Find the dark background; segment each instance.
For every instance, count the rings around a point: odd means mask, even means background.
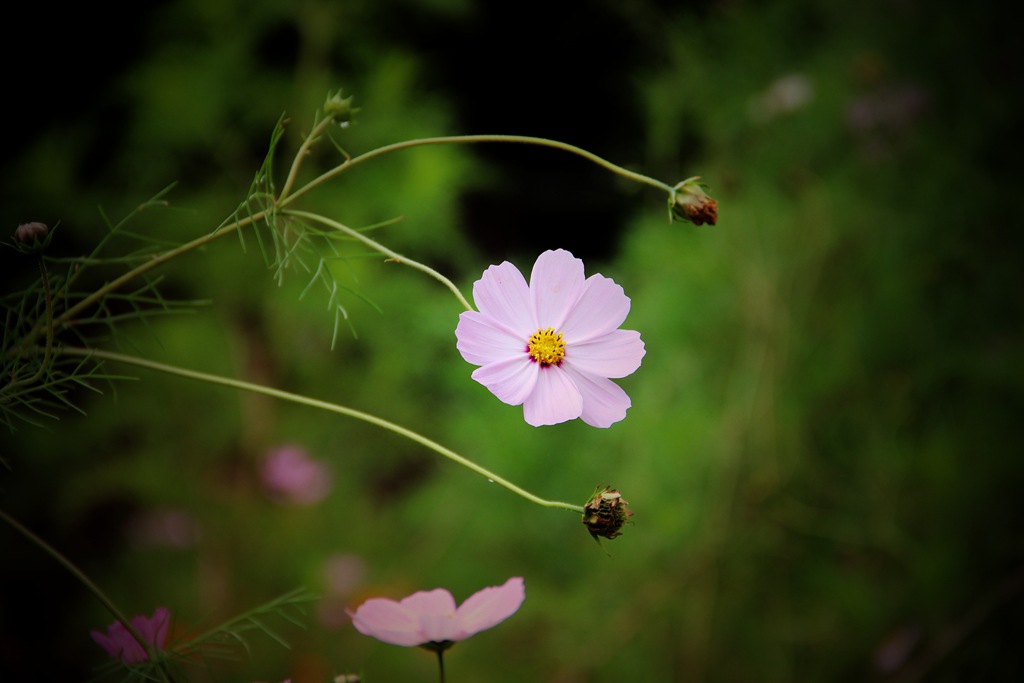
[[[325,681],[343,671],[362,671],[366,681],[434,679],[431,657],[375,642],[353,631],[340,610],[368,598],[445,585],[458,599],[517,574],[526,578],[527,602],[509,622],[450,651],[449,678],[460,681],[1014,680],[1022,675],[1021,329],[1019,186],[1020,75],[1013,24],[989,10],[906,0],[849,5],[803,0],[686,3],[593,1],[509,7],[481,1],[204,3],[183,0],[148,4],[123,15],[31,5],[3,43],[8,75],[2,214],[9,231],[32,219],[59,226],[47,256],[56,259],[88,253],[115,222],[174,181],[170,211],[133,217],[126,229],[177,244],[214,229],[243,199],[282,111],[292,118],[277,157],[280,177],[327,92],[342,87],[361,111],[337,139],[352,154],[409,138],[466,133],[510,133],[559,139],[671,184],[700,174],[722,208],[716,228],[668,224],[664,197],[570,155],[537,147],[494,145],[414,150],[383,158],[310,195],[307,207],[356,227],[405,216],[374,236],[451,276],[466,294],[487,265],[509,259],[526,272],[539,251],[563,246],[624,287],[634,304],[626,327],[640,330],[649,350],[641,370],[620,382],[635,402],[626,420],[606,431],[574,423],[536,430],[470,380],[451,338],[459,307],[434,282],[357,255],[337,271],[351,316],[333,351],[325,297],[300,297],[308,274],[276,285],[257,249],[231,238],[168,265],[159,288],[169,299],[212,299],[194,314],[88,333],[96,346],[269,384],[380,414],[439,441],[544,497],[582,502],[598,482],[613,483],[632,503],[635,524],[601,552],[570,515],[531,505],[415,445],[363,424],[130,368],[109,368],[141,378],[70,396],[86,415],[69,410],[3,435],[0,506],[70,557],[130,615],[168,605],[180,640],[301,584],[323,596],[298,626],[275,620],[290,650],[257,633],[236,658],[186,670],[196,679]],[[64,569],[9,529],[1,532],[0,680],[83,680],[106,660],[87,633],[112,619]],[[333,466],[335,489],[310,509],[278,506],[259,488],[258,462],[281,442],[298,442]],[[6,291],[16,293],[38,276],[35,260],[0,249]],[[183,540],[138,531],[169,510],[187,521]],[[324,572],[339,555],[358,568],[335,595]],[[308,161],[309,177],[339,161],[323,151]],[[89,281],[97,286],[124,268],[108,262]],[[134,245],[111,242],[108,258]]]

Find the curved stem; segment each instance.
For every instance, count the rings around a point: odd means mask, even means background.
[[[304,218],[320,222],[348,235],[362,242],[382,254],[397,262],[421,271],[439,281],[455,294],[461,304],[468,310],[474,310],[455,285],[449,279],[430,267],[402,255],[386,247],[355,230],[338,222],[314,213],[297,210],[285,210],[283,214]]]
[[[673,194],[675,190],[669,185],[645,175],[628,170],[574,145],[544,138],[513,135],[464,135],[415,139],[384,146],[350,159],[314,179],[293,193],[289,194],[302,161],[311,146],[331,121],[329,117],[318,123],[304,141],[293,163],[277,204],[280,209],[287,206],[309,191],[353,166],[394,151],[421,146],[443,144],[498,143],[520,143],[554,148],[580,156],[616,174]],[[159,255],[116,278],[78,302],[49,323],[51,329],[58,327],[124,284],[144,273],[221,236],[262,219],[271,209],[265,209]],[[402,258],[403,262],[437,276],[424,266]],[[460,299],[467,308],[471,308],[459,294]]]
[[[554,148],[580,156],[618,175],[672,193],[676,192],[671,186],[645,175],[628,170],[574,145],[544,138],[513,135],[471,135],[424,138],[400,142],[384,146],[350,159],[314,179],[290,195],[302,159],[330,121],[329,117],[318,123],[304,141],[294,160],[284,187],[277,203],[277,208],[284,208],[309,191],[351,167],[388,153],[419,146],[442,144],[499,143],[520,143]],[[109,282],[47,323],[52,330],[69,321],[82,311],[131,280],[183,254],[202,246],[215,239],[261,219],[274,209],[264,209],[176,248],[158,255]],[[421,269],[435,277],[439,276],[421,264],[402,258],[407,264]],[[466,309],[472,309],[454,286],[447,283],[458,295]],[[38,333],[38,328],[27,338],[34,339]]]
[[[104,606],[126,629],[131,635],[143,648],[151,662],[155,660],[157,653],[154,645],[143,638],[128,619],[105,593],[68,559],[49,544],[2,510],[0,508],[0,518],[55,560],[66,569],[92,593]],[[169,680],[161,666],[160,671],[162,680]]]
[[[544,499],[527,491],[434,441],[402,426],[362,411],[265,386],[179,367],[113,352],[83,348],[63,347],[59,353],[80,357],[95,358],[116,361],[208,383],[247,391],[351,417],[380,427],[416,442],[504,487],[514,493],[536,504],[546,507],[559,508],[583,514],[584,507],[564,502]]]
[[[420,146],[443,144],[502,143],[519,143],[554,148],[580,156],[620,176],[666,191],[671,195],[674,191],[672,187],[651,177],[626,169],[577,146],[551,139],[528,136],[483,134],[475,135],[446,136],[410,140],[384,146],[350,159],[337,166],[311,181],[282,202],[282,206],[355,165],[394,151]]]

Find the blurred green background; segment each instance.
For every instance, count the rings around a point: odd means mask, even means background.
[[[574,515],[536,506],[411,442],[339,416],[141,370],[108,366],[139,378],[73,398],[86,411],[3,434],[0,505],[75,561],[130,615],[170,607],[177,637],[193,634],[299,585],[319,594],[299,626],[269,620],[291,649],[255,633],[250,651],[190,669],[196,680],[320,682],[358,671],[368,683],[437,680],[432,655],[377,642],[354,631],[343,611],[369,597],[446,586],[460,601],[480,588],[523,575],[528,599],[512,619],[453,648],[447,658],[449,681],[1004,681],[1024,677],[1022,465],[1018,433],[1022,402],[1019,186],[1020,72],[1011,24],[990,12],[915,0],[718,2],[602,1],[512,7],[476,0],[206,2],[167,0],[103,19],[94,7],[25,7],[24,31],[6,38],[8,132],[2,174],[4,231],[33,220],[59,225],[51,254],[84,255],[106,234],[99,208],[115,222],[172,182],[171,209],[136,216],[128,229],[179,244],[214,229],[243,199],[282,111],[292,120],[276,159],[283,170],[329,90],[343,88],[361,111],[336,137],[350,154],[415,137],[469,133],[535,134],[571,143],[669,183],[700,174],[721,206],[717,228],[668,223],[663,196],[557,151],[509,146],[421,148],[379,158],[310,194],[302,205],[357,228],[404,216],[374,235],[388,246],[440,269],[467,293],[486,266],[508,259],[527,272],[541,250],[564,247],[624,287],[648,352],[639,371],[620,382],[634,401],[626,420],[604,431],[575,422],[535,430],[476,383],[454,346],[459,303],[436,282],[352,247],[335,265],[349,319],[332,351],[327,297],[296,271],[278,287],[251,238],[244,251],[233,236],[163,268],[165,296],[213,301],[193,313],[126,325],[102,347],[261,383],[372,412],[437,440],[540,496],[582,504],[600,482],[619,488],[636,513],[624,536],[597,548]],[[0,681],[85,680],[107,657],[87,634],[112,618],[65,570],[6,527],[0,531]],[[258,472],[265,455],[282,444],[298,444],[332,468],[332,493],[314,505],[286,505],[267,497]],[[8,292],[36,277],[35,264],[4,248],[0,263]],[[327,148],[307,161],[307,178],[337,162]]]

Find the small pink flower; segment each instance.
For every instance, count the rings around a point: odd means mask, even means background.
[[[326,462],[312,459],[302,447],[291,445],[287,445],[270,452],[264,460],[261,474],[264,486],[271,497],[279,501],[304,505],[314,504],[326,497],[330,490],[332,481],[331,472]]]
[[[139,664],[148,660],[147,652],[120,621],[116,621],[108,626],[106,634],[96,630],[91,631],[91,637],[113,657],[127,664]],[[170,621],[170,611],[164,607],[158,607],[150,618],[140,615],[132,617],[131,623],[134,628],[145,641],[154,646],[157,651],[162,651],[165,647]]]
[[[479,367],[471,375],[505,403],[523,406],[525,421],[534,426],[555,424],[578,418],[595,427],[607,427],[623,419],[631,403],[627,394],[609,378],[626,377],[638,368],[646,350],[638,332],[618,329],[630,311],[630,300],[613,280],[597,274],[585,279],[584,263],[563,249],[541,253],[534,266],[529,285],[519,270],[509,262],[489,267],[474,285],[473,296],[479,311],[462,312],[456,329],[457,347],[465,360]]]
[[[522,577],[512,577],[501,586],[487,587],[472,595],[457,607],[453,597],[449,591],[440,588],[429,591],[419,591],[397,602],[386,598],[373,598],[366,601],[351,615],[355,628],[362,633],[387,643],[404,646],[421,646],[433,643],[444,647],[499,624],[517,611],[526,597]]]

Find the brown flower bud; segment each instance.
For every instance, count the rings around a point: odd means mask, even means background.
[[[13,236],[13,241],[15,248],[24,253],[36,253],[42,251],[49,244],[52,234],[49,228],[46,224],[39,222],[29,222],[18,226]]]
[[[621,529],[633,512],[627,509],[628,503],[621,495],[619,491],[606,486],[598,489],[584,507],[583,523],[595,539],[599,536],[609,539],[614,539],[622,534]]]
[[[674,221],[689,221],[699,226],[704,224],[715,225],[717,221],[717,201],[708,196],[698,181],[700,176],[696,176],[683,181],[675,186],[669,200],[670,219]]]

